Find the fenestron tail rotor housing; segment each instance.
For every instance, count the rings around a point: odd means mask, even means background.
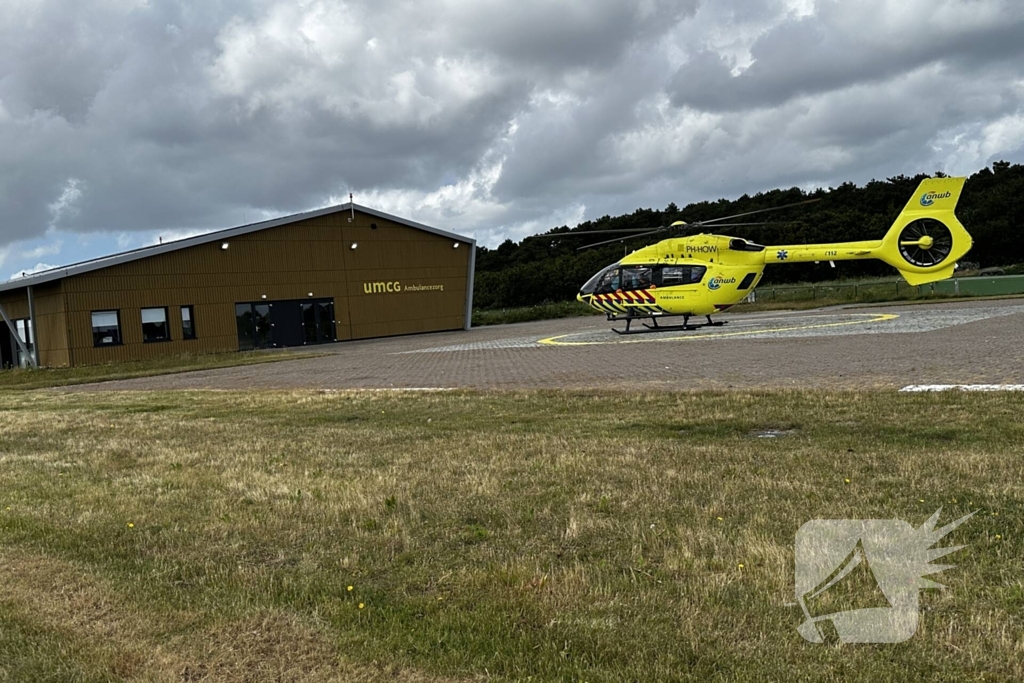
[[[880,248],[869,250],[869,257],[878,258],[895,267],[909,284],[918,286],[953,276],[956,262],[971,250],[972,239],[954,213],[966,179],[941,177],[923,180],[883,239]]]
[[[932,218],[921,218],[912,221],[902,228],[898,238],[899,253],[906,262],[911,265],[924,268],[934,267],[942,263],[950,254],[953,248],[953,236],[951,230],[942,221]]]

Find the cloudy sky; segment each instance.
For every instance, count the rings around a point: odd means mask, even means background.
[[[0,279],[42,267],[347,201],[350,190],[358,203],[473,236],[487,245],[591,218],[795,185],[809,187],[939,170],[966,175],[996,160],[1024,161],[1024,2],[1015,0],[356,0],[4,0],[0,18]]]

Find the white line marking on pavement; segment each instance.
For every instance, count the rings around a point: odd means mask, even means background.
[[[899,390],[901,392],[934,392],[955,390],[966,391],[979,391],[983,392],[1000,391],[1024,391],[1024,384],[956,384],[948,385],[936,384],[934,385],[909,385],[904,387]]]

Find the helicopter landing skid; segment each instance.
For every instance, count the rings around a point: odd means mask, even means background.
[[[615,318],[609,317],[610,321],[626,320],[626,330],[620,330],[612,327],[612,331],[620,335],[642,334],[671,331],[689,331],[698,329],[704,327],[718,327],[727,324],[727,321],[712,321],[710,315],[706,316],[707,322],[705,323],[690,325],[688,321],[691,316],[687,315],[683,315],[684,320],[682,324],[670,325],[658,325],[658,317],[650,317],[652,324],[642,323],[643,329],[630,329],[630,323],[634,320],[643,319],[643,316],[630,316],[623,318]],[[669,316],[658,316],[663,318]]]

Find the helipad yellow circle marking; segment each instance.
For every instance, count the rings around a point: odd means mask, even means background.
[[[727,332],[711,334],[705,334],[662,337],[596,341],[559,341],[574,336],[579,333],[556,336],[539,340],[538,343],[555,346],[577,346],[617,344],[661,342],[685,340],[716,339],[727,337],[749,336],[755,334],[774,333],[790,331],[816,329],[863,324],[892,320],[898,318],[899,314],[843,314],[847,315],[868,316],[870,319],[829,323],[825,323],[778,328],[766,328],[736,332]],[[825,316],[806,316],[810,317],[827,317]]]

